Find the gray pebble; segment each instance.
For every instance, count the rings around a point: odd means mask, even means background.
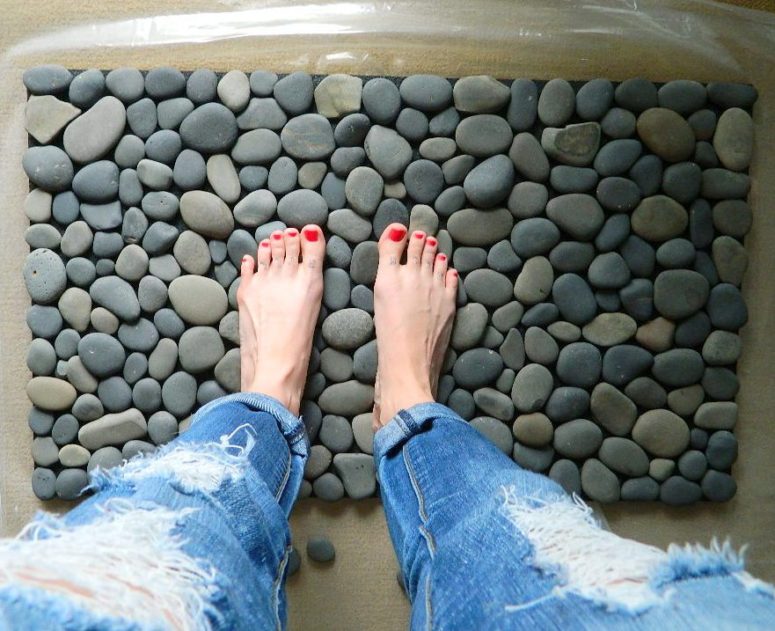
[[[66,468],[59,472],[56,479],[55,486],[56,495],[59,499],[68,500],[72,500],[78,497],[84,489],[88,486],[89,482],[88,476],[85,470],[78,468]]]
[[[454,365],[453,375],[458,385],[462,387],[473,389],[489,385],[499,376],[504,366],[503,360],[499,354],[489,349],[481,348],[474,348],[461,354]]]
[[[606,79],[599,78],[588,81],[584,85],[580,87],[576,95],[576,112],[582,120],[593,121],[600,120],[609,110],[614,98],[614,88],[611,82]]]
[[[32,94],[55,94],[63,92],[67,89],[73,79],[72,73],[62,66],[53,64],[35,66],[24,71],[22,79],[25,86]]]
[[[604,134],[612,138],[617,139],[627,138],[633,135],[636,129],[636,118],[634,114],[628,110],[622,108],[614,107],[609,110],[603,117],[601,121],[601,128]]]
[[[149,98],[144,98],[128,106],[126,110],[126,121],[133,134],[144,140],[148,138],[153,133],[157,126],[157,117],[156,106],[153,100]]]
[[[56,337],[54,344],[58,357],[63,360],[67,360],[68,359],[77,353],[77,348],[81,338],[78,332],[72,329],[63,329]]]
[[[594,455],[600,447],[603,440],[602,430],[594,422],[584,419],[575,419],[561,425],[554,430],[553,448],[561,455],[575,459],[583,459]]]
[[[180,135],[184,143],[188,148],[207,153],[214,153],[227,151],[231,149],[237,138],[238,128],[235,116],[227,107],[218,103],[206,103],[193,110],[182,122],[180,126]]]
[[[341,208],[331,212],[328,216],[326,226],[328,230],[346,240],[353,243],[358,243],[367,239],[371,233],[372,227],[370,223],[349,208]]]
[[[165,100],[157,104],[157,115],[159,127],[163,129],[178,129],[180,125],[187,115],[191,113],[195,107],[193,102],[189,99],[184,97],[178,97]]]
[[[79,423],[77,418],[71,414],[64,414],[58,417],[53,426],[51,434],[53,441],[60,446],[73,442],[78,434],[79,427]]]
[[[330,122],[320,114],[303,114],[292,119],[284,126],[280,135],[282,146],[292,157],[304,160],[318,160],[326,158],[332,153],[335,147],[334,135]]]
[[[660,87],[658,91],[658,99],[659,107],[670,109],[684,116],[687,116],[699,110],[705,105],[707,96],[706,89],[703,85],[698,82],[687,80],[673,80]]]
[[[517,79],[512,84],[510,89],[511,93],[511,97],[506,116],[511,127],[518,132],[527,130],[531,128],[536,120],[538,99],[538,89],[534,82],[528,79]]]
[[[550,185],[559,193],[582,193],[594,189],[598,182],[598,175],[596,171],[590,168],[574,167],[560,165],[552,168],[550,175]]]
[[[512,457],[517,464],[526,469],[531,471],[542,472],[548,470],[554,459],[554,449],[550,446],[539,448],[534,448],[523,445],[516,441],[512,453]]]
[[[159,411],[151,415],[148,419],[148,434],[151,440],[157,445],[161,445],[165,444],[174,438],[178,433],[178,424],[177,420],[173,415],[163,411]]]
[[[36,467],[33,471],[31,478],[31,483],[33,492],[38,499],[45,500],[51,499],[55,496],[56,492],[55,484],[56,480],[56,474],[50,469],[42,467]]]
[[[615,100],[618,105],[633,112],[638,113],[645,111],[646,109],[656,107],[658,103],[658,95],[656,87],[648,80],[641,78],[632,78],[624,81],[618,85],[615,91]]]
[[[496,308],[508,303],[513,294],[513,286],[509,278],[504,275],[489,269],[476,269],[467,274],[464,284],[469,299],[489,307]]]
[[[599,379],[603,363],[598,349],[585,342],[576,342],[563,347],[559,354],[556,369],[558,377],[566,384],[585,388],[592,387]]]
[[[456,129],[455,138],[457,144],[462,152],[478,157],[486,157],[505,152],[512,144],[512,131],[508,124],[503,118],[490,114],[476,114],[462,120]]]
[[[361,346],[372,337],[374,329],[372,317],[363,310],[352,308],[338,310],[330,315],[324,320],[322,327],[322,334],[327,343],[340,350],[350,350]]]
[[[576,95],[571,85],[563,79],[556,78],[549,81],[542,89],[537,104],[538,117],[545,125],[555,127],[563,125],[568,121],[574,112],[576,103]]]
[[[379,173],[370,167],[360,166],[350,171],[345,184],[345,195],[353,210],[364,216],[370,216],[374,214],[381,200],[384,182]]]
[[[590,499],[604,503],[610,503],[618,501],[620,497],[620,485],[617,476],[599,460],[591,458],[584,462],[581,472],[581,481],[582,489]]]
[[[547,368],[539,364],[529,364],[518,370],[511,392],[512,400],[519,411],[525,413],[535,412],[543,408],[551,393],[553,385],[553,377]]]
[[[667,504],[676,506],[690,504],[700,500],[702,496],[702,492],[701,488],[698,484],[691,482],[680,476],[672,476],[662,483],[660,490],[659,500]]]
[[[347,382],[332,384],[324,389],[318,398],[318,404],[324,412],[351,417],[369,411],[373,405],[373,387],[353,380]]]
[[[171,67],[164,66],[151,69],[147,73],[145,77],[145,90],[151,97],[159,99],[172,97],[182,93],[186,86],[186,80],[181,71]]]
[[[131,388],[125,380],[118,376],[114,376],[100,382],[98,387],[97,394],[106,411],[111,412],[122,412],[131,406],[132,398]]]
[[[57,147],[49,145],[45,146],[30,147],[25,151],[22,162],[23,169],[32,183],[45,191],[54,192],[63,191],[69,187],[73,179],[73,165],[69,156],[63,151]]]
[[[179,153],[175,160],[172,177],[176,185],[185,191],[193,190],[203,186],[206,179],[206,164],[204,159],[200,153],[191,149],[185,149]]]
[[[594,169],[602,176],[611,176],[622,175],[632,168],[636,163],[642,152],[643,148],[639,140],[632,139],[618,139],[607,142],[597,154],[594,160]]]
[[[376,481],[374,459],[369,454],[346,453],[337,453],[333,459],[333,468],[342,480],[347,496],[353,499],[362,499],[372,496],[376,489]]]

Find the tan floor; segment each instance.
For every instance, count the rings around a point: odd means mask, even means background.
[[[743,331],[739,427],[740,461],[733,471],[740,487],[737,497],[727,505],[700,505],[677,510],[655,504],[617,504],[604,510],[613,531],[658,545],[730,536],[736,545],[749,542],[749,568],[762,577],[775,581],[775,504],[772,487],[775,440],[771,417],[775,404],[771,365],[775,352],[775,298],[770,277],[775,266],[775,216],[770,207],[775,199],[775,179],[763,175],[772,173],[775,161],[769,149],[775,145],[775,77],[770,72],[772,64],[756,57],[764,46],[752,36],[735,40],[735,27],[722,8],[686,0],[660,3],[688,11],[685,15],[672,18],[666,26],[688,29],[693,16],[704,14],[742,62],[738,64],[721,54],[708,60],[692,44],[711,35],[692,29],[680,46],[668,39],[653,40],[664,30],[658,23],[647,46],[633,36],[632,23],[622,16],[597,47],[571,35],[548,37],[549,33],[580,27],[572,12],[546,13],[549,2],[532,2],[543,9],[528,13],[503,8],[517,6],[514,2],[479,4],[473,14],[439,2],[435,17],[422,22],[445,32],[492,17],[492,35],[520,33],[534,43],[513,45],[483,41],[482,37],[426,39],[419,35],[356,35],[285,37],[281,40],[232,38],[210,43],[122,47],[119,31],[80,32],[78,43],[103,36],[103,48],[56,52],[67,39],[60,37],[15,50],[13,60],[6,53],[14,45],[47,30],[72,26],[89,19],[98,22],[143,16],[145,12],[215,11],[220,14],[249,8],[250,2],[235,0],[156,3],[143,0],[76,3],[62,0],[34,3],[0,0],[0,54],[0,162],[1,216],[0,231],[0,403],[0,524],[4,534],[15,534],[40,505],[30,492],[30,435],[25,423],[29,405],[23,391],[28,377],[24,360],[30,334],[23,321],[28,302],[20,274],[27,249],[22,236],[27,224],[21,209],[27,184],[19,165],[26,139],[20,122],[25,98],[20,79],[21,69],[35,63],[54,62],[73,67],[155,66],[168,63],[182,68],[210,67],[219,70],[262,67],[282,72],[304,67],[311,71],[402,75],[421,71],[455,76],[484,73],[505,77],[625,78],[641,74],[657,81],[675,78],[751,80],[760,88],[761,97],[755,113],[756,133],[752,199],[756,222],[747,240],[752,262],[743,287],[752,318]],[[308,534],[327,533],[337,546],[337,562],[328,568],[313,567],[305,559],[303,572],[289,582],[291,629],[390,630],[405,628],[409,608],[395,580],[396,565],[378,501],[329,505],[305,500],[292,517],[293,531],[302,548]],[[394,9],[391,15],[381,14],[379,24],[411,24]],[[737,5],[772,9],[772,0],[740,0]],[[154,32],[146,22],[137,22],[138,34]],[[65,507],[50,503],[44,508],[57,511]],[[600,32],[604,18],[597,17],[594,22]],[[214,19],[204,19],[206,35]],[[193,27],[182,34],[197,36]],[[761,28],[762,16],[753,19]]]

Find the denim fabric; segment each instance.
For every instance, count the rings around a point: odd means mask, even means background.
[[[291,547],[288,517],[301,482],[309,447],[302,422],[269,396],[240,393],[218,399],[198,410],[188,431],[139,464],[134,475],[130,470],[136,459],[128,465],[95,477],[93,485],[100,491],[54,523],[56,527],[28,530],[7,554],[25,554],[30,539],[60,536],[65,547],[70,529],[99,528],[102,520],[118,506],[121,511],[170,509],[177,518],[171,535],[182,542],[181,552],[191,558],[210,579],[193,583],[190,587],[199,597],[202,612],[192,617],[190,628],[210,628],[244,630],[285,628],[286,615],[284,575]],[[167,628],[161,615],[151,623],[138,624],[116,616],[99,614],[35,588],[7,582],[0,587],[0,629],[104,629]],[[149,588],[154,592],[153,567],[133,568],[147,574]],[[83,556],[102,554],[101,549],[77,551]],[[231,471],[236,474],[218,482],[219,471]],[[158,464],[159,475],[141,474]],[[38,523],[52,522],[52,517],[38,516]],[[119,583],[114,596],[120,600],[123,591]],[[52,567],[54,573],[76,568]],[[158,593],[157,605],[164,601],[164,593]],[[172,460],[170,466],[164,465],[165,454]],[[119,538],[114,545],[121,546],[124,542]],[[0,566],[4,555],[0,547]]]
[[[762,629],[775,627],[775,605],[771,587],[742,572],[742,562],[727,547],[705,550],[673,548],[667,552],[620,538],[597,527],[582,503],[569,497],[561,487],[543,475],[523,470],[455,413],[440,404],[423,404],[399,412],[396,418],[375,435],[374,452],[388,526],[412,606],[411,629],[487,630],[514,629]]]
[[[619,538],[598,528],[586,507],[544,476],[523,470],[447,407],[424,403],[401,412],[374,436],[374,455],[389,529],[412,605],[411,628],[468,630],[507,629],[762,629],[775,627],[773,588],[744,573],[742,560],[727,547],[659,549]],[[60,520],[42,513],[17,539],[0,542],[0,630],[11,629],[279,629],[286,625],[284,577],[291,545],[287,517],[298,493],[309,448],[302,421],[266,395],[238,394],[213,401],[197,413],[188,432],[147,458],[136,458],[121,467],[92,476],[95,494]],[[77,597],[40,580],[61,579],[80,590]]]

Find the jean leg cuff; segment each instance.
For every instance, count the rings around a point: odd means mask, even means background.
[[[305,455],[309,452],[310,445],[305,426],[301,418],[294,415],[278,400],[270,396],[259,393],[240,392],[218,398],[208,403],[198,410],[192,419],[192,425],[220,406],[235,402],[243,404],[252,410],[267,413],[274,417],[282,434],[286,439],[292,451]]]
[[[388,453],[416,434],[426,430],[433,420],[442,417],[466,423],[461,417],[444,405],[434,402],[417,404],[407,409],[399,410],[387,425],[379,429],[375,435],[373,449],[374,458],[378,462]]]

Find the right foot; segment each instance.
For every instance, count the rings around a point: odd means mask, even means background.
[[[374,415],[374,431],[385,425],[400,411],[416,404],[434,401],[438,380],[451,333],[455,312],[458,277],[456,270],[447,269],[448,263],[445,255],[437,252],[438,240],[418,231],[408,236],[406,227],[395,222],[385,229],[379,241],[379,267],[374,289],[375,299],[375,324],[379,358]],[[406,250],[407,263],[399,264]]]

